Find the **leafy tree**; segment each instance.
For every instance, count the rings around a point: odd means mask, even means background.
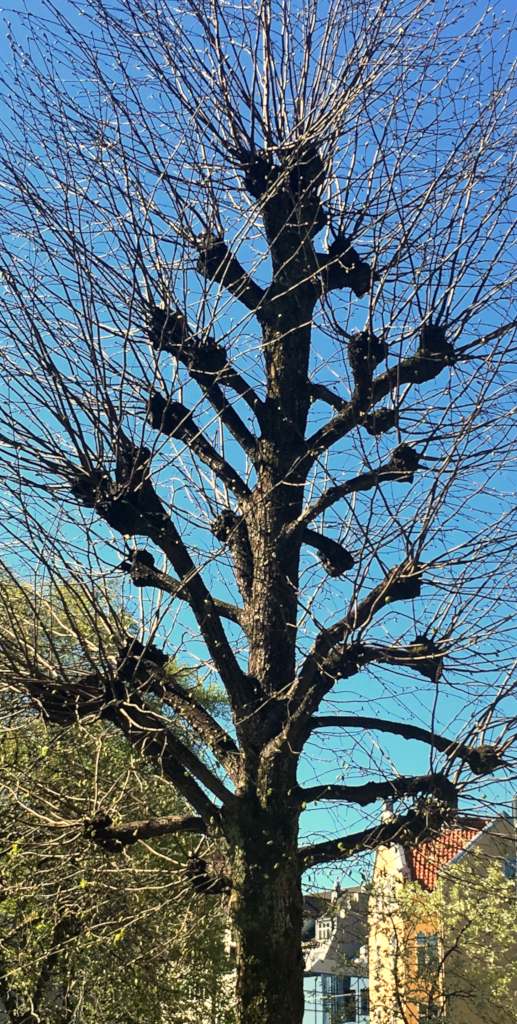
[[[17,728],[5,729],[0,742],[1,806],[0,997],[9,1014],[10,1024],[70,1024],[75,1020],[129,1024],[144,1019],[161,1024],[165,1015],[171,1024],[197,1020],[201,1007],[212,1024],[228,1024],[232,997],[226,978],[230,969],[224,950],[225,917],[217,903],[196,898],[190,883],[195,843],[160,832],[164,812],[185,813],[184,800],[170,792],[146,761],[133,752],[111,725],[91,722],[86,730],[79,721],[66,730],[42,722],[26,705],[15,714],[4,689],[3,711]],[[110,617],[102,617],[103,593],[90,589],[93,611],[104,624],[103,630],[90,630],[85,592],[70,584],[36,596],[26,587],[5,581],[1,589],[0,650],[9,654],[9,661],[35,647],[37,626],[39,657],[48,659],[50,649],[61,652],[61,661],[84,671],[84,646],[103,638],[108,648],[114,642]],[[139,820],[144,810],[153,816],[156,836],[150,847],[126,832],[122,839],[132,845],[131,858],[119,855],[124,846],[111,834],[119,821]],[[104,854],[93,849],[89,836],[93,827]],[[103,841],[103,829],[109,828],[110,836]],[[177,670],[170,678],[185,677]]]
[[[66,729],[101,719],[119,731],[135,756],[146,757],[190,809],[164,816],[163,831],[204,836],[196,888],[228,892],[237,945],[238,1016],[242,1024],[299,1024],[303,1015],[301,876],[309,869],[394,839],[409,842],[438,828],[467,786],[507,764],[509,744],[511,550],[515,528],[505,475],[511,454],[510,262],[511,125],[505,15],[447,1],[414,0],[328,4],[310,0],[239,5],[227,0],[94,0],[87,6],[42,0],[42,14],[22,16],[11,30],[12,62],[5,69],[1,172],[4,377],[2,447],[7,563],[48,574],[124,575],[134,596],[139,635],[119,638],[116,655],[100,646],[86,674],[57,654],[47,661],[31,652],[7,681],[49,721]],[[179,649],[208,684],[223,683],[233,715],[230,725],[167,672]],[[153,838],[154,821],[146,811],[132,828],[93,822],[91,837],[102,843]],[[377,802],[389,796],[397,802],[392,821],[376,824]],[[419,742],[410,775],[400,740]],[[335,818],[302,815],[312,805],[334,808]],[[195,750],[177,733],[177,721],[198,738]]]
[[[415,882],[403,884],[394,895],[395,903],[386,922],[391,934],[395,969],[402,982],[403,991],[395,1011],[403,1021],[414,1020],[411,1008],[417,1006],[432,1019],[448,1024],[465,1024],[482,1021],[486,1024],[512,1023],[516,1021],[517,965],[515,959],[517,932],[515,909],[515,882],[505,878],[500,860],[489,862],[485,854],[472,854],[444,870],[434,890],[429,892]],[[419,937],[429,941],[419,945]],[[386,1020],[391,1019],[386,1006]]]

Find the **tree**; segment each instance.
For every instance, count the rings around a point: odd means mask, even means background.
[[[75,1020],[129,1024],[142,1019],[160,1024],[166,1015],[171,1024],[197,1020],[201,1009],[211,1024],[228,1024],[231,1014],[227,977],[231,969],[224,951],[223,933],[227,924],[219,906],[195,896],[189,883],[196,841],[165,834],[152,845],[139,843],[132,849],[130,858],[120,856],[124,847],[110,836],[103,842],[102,827],[152,814],[158,828],[162,812],[184,814],[185,803],[162,784],[149,762],[135,755],[109,723],[77,723],[66,730],[43,722],[26,706],[13,714],[12,695],[3,690],[2,711],[16,720],[16,729],[3,732],[0,748],[0,858],[0,1011],[7,1009],[9,1024],[71,1024]],[[105,625],[92,632],[87,605],[88,590],[73,586],[53,588],[49,599],[5,579],[0,594],[0,664],[11,671],[13,654],[34,645],[38,628],[40,653],[52,646],[81,667],[81,650],[103,633],[106,643],[117,619],[100,587],[90,589],[92,610]],[[102,851],[92,849],[86,819],[97,829]],[[184,672],[173,673],[187,684]],[[128,623],[128,617],[119,612],[118,619]],[[16,646],[13,642],[13,622],[16,629]]]
[[[90,728],[86,737],[78,726],[58,736],[53,728],[33,721],[2,746],[0,763],[4,788],[14,794],[10,800],[3,796],[0,838],[2,854],[0,913],[0,1010],[7,1009],[9,1024],[71,1024],[75,1021],[132,1024],[145,1018],[151,1024],[184,1024],[198,1020],[201,1011],[209,1024],[229,1024],[231,1018],[230,964],[224,952],[225,919],[219,906],[195,896],[188,881],[195,848],[172,836],[161,837],[152,847],[139,843],[129,860],[120,856],[115,842],[106,842],[102,851],[93,851],[80,817],[90,800],[93,777],[103,806],[94,819],[96,823],[136,818],[144,805],[158,820],[164,803],[179,815],[186,810],[178,798],[175,805],[170,795],[106,727]],[[30,789],[31,813],[22,815],[15,797],[27,801]],[[111,807],[110,793],[117,796]],[[63,830],[67,841],[59,842]]]
[[[191,813],[162,824],[169,832],[196,831],[218,846],[218,862],[200,855],[197,889],[227,892],[237,943],[237,997],[241,1024],[298,1024],[302,1017],[301,876],[307,870],[396,838],[410,841],[439,827],[471,782],[505,767],[509,742],[511,549],[514,530],[505,474],[510,452],[509,196],[512,190],[507,25],[492,9],[480,18],[450,0],[338,4],[275,3],[92,1],[87,14],[72,0],[62,10],[43,0],[41,18],[30,14],[11,31],[12,61],[4,72],[2,310],[6,396],[2,437],[11,564],[37,559],[40,571],[89,564],[100,574],[121,571],[141,597],[139,635],[81,675],[52,664],[18,672],[16,680],[47,719],[63,727],[99,716],[119,730],[133,750],[149,758],[190,805]],[[234,721],[229,727],[165,673],[178,648],[225,686]],[[344,810],[331,835],[298,839],[304,809],[313,803]],[[393,768],[403,739],[417,741],[420,767],[411,775]],[[381,825],[356,814],[388,796],[397,802],[393,820]],[[194,752],[170,727],[178,718],[199,737]],[[337,756],[324,771],[316,767],[334,737]],[[150,839],[154,825],[144,817],[130,835]]]

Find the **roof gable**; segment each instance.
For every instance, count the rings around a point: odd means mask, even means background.
[[[483,819],[472,819],[471,821],[444,828],[440,834],[413,847],[406,849],[405,853],[412,880],[418,881],[426,890],[430,891],[435,888],[440,870],[449,863],[470,843],[479,835],[488,822]]]

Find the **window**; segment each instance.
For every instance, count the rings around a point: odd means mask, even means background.
[[[509,880],[513,880],[517,878],[517,857],[509,857],[504,860],[503,865],[503,871],[505,878]]]
[[[417,968],[419,976],[428,975],[438,970],[439,966],[438,943],[438,937],[436,934],[422,933],[418,933],[417,938]]]
[[[344,976],[327,975],[322,978],[322,985],[324,1014],[323,1019],[326,1024],[345,1024],[357,1021],[356,1000],[355,993],[351,992],[351,978]]]
[[[326,941],[331,938],[334,930],[334,921],[330,918],[320,918],[316,924],[316,941]]]
[[[365,1016],[368,1015],[369,1009],[369,992],[368,988],[363,988],[360,992],[360,1013]]]
[[[436,1024],[441,1018],[441,1012],[435,1004],[431,1003],[419,1004],[419,1011],[418,1024]]]
[[[336,1009],[336,1013],[334,1018],[331,1017],[332,1024],[345,1024],[345,1022],[356,1022],[357,1018],[356,1009],[356,997],[355,993],[350,993],[337,1000]]]

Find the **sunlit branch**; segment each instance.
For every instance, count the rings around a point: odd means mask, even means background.
[[[84,826],[87,837],[100,846],[110,852],[119,852],[127,846],[132,845],[140,840],[146,840],[166,835],[183,834],[192,834],[205,835],[207,831],[207,825],[203,818],[189,815],[179,816],[165,816],[114,824],[110,816],[100,813],[92,818],[86,820]]]

